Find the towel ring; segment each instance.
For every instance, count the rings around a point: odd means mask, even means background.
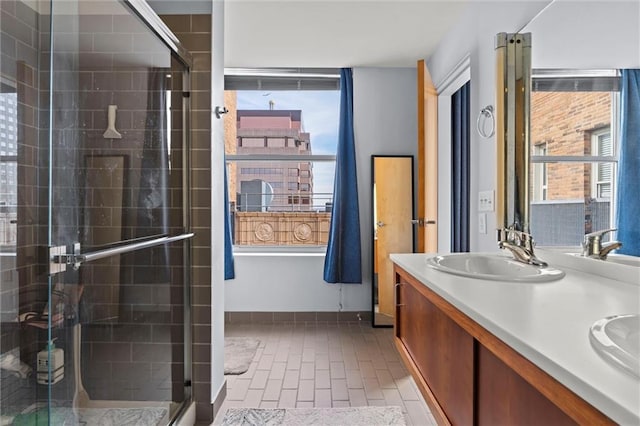
[[[488,105],[481,110],[478,116],[477,121],[477,130],[480,136],[487,139],[493,136],[495,132],[495,118],[492,105]],[[491,119],[490,120],[491,125],[488,134],[485,130],[486,124],[487,119]]]

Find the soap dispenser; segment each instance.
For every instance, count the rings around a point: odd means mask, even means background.
[[[57,383],[64,378],[64,352],[62,348],[56,348],[54,341],[58,338],[51,339],[44,349],[37,354],[37,382],[44,385]]]

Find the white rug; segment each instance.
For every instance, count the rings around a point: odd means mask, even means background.
[[[224,374],[238,375],[247,371],[255,355],[260,342],[259,340],[253,338],[235,337],[225,337],[224,358]]]
[[[226,411],[222,426],[298,426],[302,425],[325,426],[406,426],[404,416],[400,407],[396,406],[381,407],[375,406],[373,407],[326,408],[265,409],[243,408],[230,408]]]

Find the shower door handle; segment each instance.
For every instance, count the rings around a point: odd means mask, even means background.
[[[121,246],[80,254],[79,251],[80,246],[79,243],[74,244],[74,253],[70,254],[63,253],[63,254],[58,253],[50,255],[50,265],[71,265],[74,269],[78,269],[82,263],[89,262],[120,254],[123,254],[156,246],[189,239],[193,237],[195,233],[185,233],[175,236],[169,237],[165,236],[145,241],[132,243]],[[50,271],[57,269],[50,266]]]

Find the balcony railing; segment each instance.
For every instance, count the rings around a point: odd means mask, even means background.
[[[293,191],[286,193],[238,193],[235,202],[231,200],[230,211],[247,212],[296,212],[303,211],[321,213],[331,213],[333,194],[301,191]]]

